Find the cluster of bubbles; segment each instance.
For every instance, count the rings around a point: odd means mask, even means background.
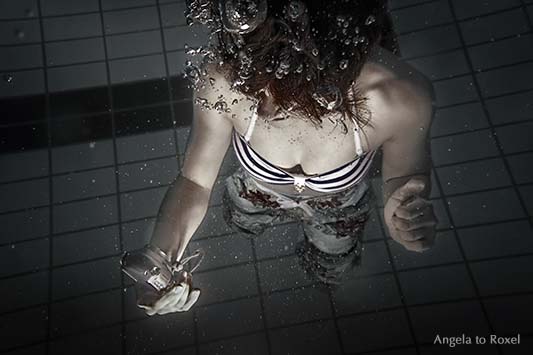
[[[186,48],[187,53],[191,55],[199,55],[209,62],[218,62],[223,65],[221,53],[211,39],[222,31],[233,40],[225,44],[225,51],[239,60],[237,75],[232,84],[232,88],[239,88],[247,91],[246,81],[254,76],[255,68],[250,49],[245,49],[245,45],[242,35],[252,32],[266,20],[268,7],[267,0],[229,0],[225,1],[203,0],[192,0],[189,4],[187,19],[189,26],[198,23],[208,26],[210,33],[210,41],[206,47],[194,48]],[[272,58],[265,68],[266,73],[274,73],[275,78],[281,80],[291,74],[303,75],[308,82],[316,78],[316,70],[321,71],[328,69],[344,71],[350,67],[350,59],[356,46],[365,45],[368,41],[361,33],[361,26],[372,26],[376,21],[375,15],[369,15],[363,23],[356,23],[352,16],[339,15],[332,19],[337,23],[327,37],[333,41],[338,41],[346,47],[342,52],[343,58],[337,62],[335,69],[330,65],[327,50],[322,51],[315,47],[306,50],[309,45],[308,38],[302,38],[309,24],[308,9],[302,1],[292,0],[284,8],[283,15],[288,24],[287,28],[291,38],[287,47],[282,51],[278,58]],[[313,95],[318,104],[329,110],[336,110],[342,103],[342,96],[339,89],[334,84],[321,84]],[[200,68],[188,60],[184,73],[185,77],[190,80],[194,89],[206,87],[205,75]],[[221,112],[226,111],[227,105],[215,104],[210,106]],[[305,62],[298,54],[303,52],[310,53],[311,60]],[[199,103],[202,107],[206,108],[205,103]],[[316,28],[310,30],[316,33]],[[309,66],[315,64],[315,69]]]

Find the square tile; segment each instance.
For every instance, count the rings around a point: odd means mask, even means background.
[[[525,63],[521,64],[517,64],[511,67],[507,67],[479,73],[476,74],[482,94],[485,98],[489,98],[500,95],[509,94],[519,91],[532,89],[533,85],[527,76],[523,75],[523,73],[530,73],[533,69],[533,63]]]
[[[484,296],[488,295],[505,294],[516,292],[529,292],[533,289],[533,285],[530,281],[533,276],[533,257],[529,256],[523,256],[521,257],[515,257],[504,259],[476,262],[470,264],[475,281],[478,286],[480,294]]]
[[[470,72],[463,50],[459,50],[446,53],[410,60],[409,63],[419,70],[427,77],[432,80],[443,79],[450,78],[454,76],[466,74]],[[434,2],[429,4],[435,4]]]
[[[48,151],[43,149],[44,150],[35,150],[27,152],[14,153],[10,154],[4,154],[0,155],[0,164],[3,168],[2,174],[0,177],[0,182],[4,182],[22,179],[33,178],[46,175],[48,174],[49,164]]]
[[[533,142],[531,139],[531,135],[533,132],[533,122],[527,122],[525,123],[517,124],[500,127],[496,128],[496,133],[498,136],[500,143],[505,154],[515,153],[529,151],[533,150]]]
[[[213,342],[206,344],[199,345],[199,355],[205,355],[217,354],[220,355],[268,355],[268,343],[264,332],[254,334]]]
[[[155,5],[156,0],[102,0],[102,9],[105,11],[114,10],[132,7],[137,7]]]
[[[270,328],[291,325],[289,324],[308,322],[314,320],[324,319],[332,317],[331,302],[328,293],[324,290],[309,287],[307,288],[274,293],[265,296],[264,301],[265,313],[268,327]]]
[[[115,109],[121,109],[147,105],[152,105],[158,103],[166,103],[169,99],[169,94],[166,79],[156,79],[154,80],[147,80],[140,82],[132,83],[116,84],[112,86],[113,96],[113,104]]]
[[[451,215],[455,226],[465,226],[484,223],[495,222],[524,217],[524,213],[514,189],[501,189],[486,192],[482,192],[454,197],[448,198],[448,203]]]
[[[198,306],[214,303],[218,303],[248,296],[254,296],[258,294],[257,279],[254,266],[251,264],[243,265],[204,272],[198,272],[194,274],[193,283],[194,287],[200,289],[202,293],[197,303]]]
[[[457,133],[462,133],[487,127],[488,123],[483,108],[480,103],[476,102],[476,103],[463,104],[461,105],[437,109],[431,127],[431,135],[432,137]]]
[[[109,353],[110,354],[117,354],[121,353],[121,338],[122,338],[120,325],[109,328],[105,328],[100,330],[92,331],[90,333],[82,334],[61,338],[51,341],[50,346],[50,354],[66,354],[71,353],[72,349],[76,349],[76,353],[80,355],[101,354]]]
[[[464,334],[471,337],[480,336],[485,336],[489,334],[489,329],[481,307],[478,301],[459,301],[461,302],[448,303],[410,307],[409,312],[413,326],[418,342],[433,343],[437,335],[441,336],[456,337]]]
[[[418,6],[414,6],[394,11],[393,16],[395,30],[400,33],[401,33],[423,29],[426,27],[453,22],[452,15],[448,3],[444,1],[435,1],[433,2],[425,3]]]
[[[187,248],[192,251],[198,249],[202,249],[205,253],[204,260],[197,270],[199,271],[215,269],[220,267],[224,267],[239,263],[250,262],[253,260],[253,255],[252,244],[250,240],[237,234],[230,234],[226,236],[210,238],[198,240],[192,239]]]
[[[14,2],[6,1],[0,2],[0,19],[4,20],[9,19],[23,18],[25,17],[30,18],[38,16],[38,0],[23,0],[15,3]]]
[[[51,336],[55,337],[78,333],[85,330],[102,327],[116,323],[121,321],[121,290],[116,290],[109,292],[95,294],[51,304]],[[99,311],[95,312],[96,308]]]
[[[466,2],[459,0],[453,0],[453,5],[458,19],[464,19],[464,18],[477,16],[508,8],[514,7],[520,4],[519,0],[509,0],[505,1],[491,0],[474,0]]]
[[[101,61],[105,60],[104,40],[100,37],[98,38],[94,38],[47,43],[45,46],[47,66],[54,66],[88,62],[93,61]]]
[[[262,315],[259,298],[252,298],[196,308],[196,313],[198,328],[198,335],[200,343],[238,335],[263,329]]]
[[[533,216],[533,185],[530,185],[526,186],[520,187],[520,194],[525,202],[526,208],[529,215],[529,216]]]
[[[112,137],[112,122],[110,114],[101,114],[101,115],[89,117],[78,117],[67,119],[53,120],[51,124],[51,140],[52,146],[74,144],[82,142],[92,142],[99,140],[108,139]]]
[[[114,148],[112,140],[98,140],[100,141],[95,141],[56,147],[52,147],[52,169],[53,173],[61,173],[79,170],[95,168],[112,165],[114,162],[113,152]]]
[[[0,22],[0,45],[18,45],[28,43],[39,43],[41,36],[39,21],[35,19],[31,19],[27,20],[7,21]]]
[[[48,128],[46,122],[37,122],[20,126],[11,126],[0,128],[0,137],[3,137],[0,141],[0,154],[11,153],[35,150],[36,149],[40,150],[48,148]]]
[[[183,313],[173,313],[166,315],[154,317],[136,322],[126,324],[126,350],[127,354],[143,354],[157,352],[161,352],[176,347],[184,347],[195,343],[194,332],[193,316],[192,312],[185,312]]]
[[[169,26],[181,26],[186,24],[186,19],[184,14],[187,8],[185,3],[181,1],[178,2],[160,5],[161,15],[161,25],[166,27]]]
[[[467,76],[439,81],[434,84],[437,106],[442,107],[473,101],[479,99],[473,82],[473,78],[469,75]]]
[[[25,69],[42,67],[44,62],[43,59],[41,45],[23,45],[25,46],[0,47],[0,68],[4,71]]]
[[[254,238],[255,249],[258,260],[269,258],[273,258],[288,255],[294,255],[297,244],[304,239],[300,225],[296,223],[288,223],[286,224],[280,224],[267,228],[263,234],[257,238]]]
[[[533,317],[533,312],[530,306],[533,300],[531,295],[515,295],[517,296],[512,296],[484,299],[483,302],[486,308],[488,316],[494,329],[496,334],[522,334],[531,332],[532,326],[530,321]]]
[[[121,165],[119,168],[119,176],[120,190],[123,191],[133,190],[156,186],[164,186],[170,184],[175,180],[179,173],[178,160],[174,157],[166,158],[148,161],[144,163],[137,163],[125,165]]]
[[[121,274],[119,260],[118,256],[104,259],[57,268],[53,269],[52,286],[52,298],[55,300],[83,295],[89,293],[101,291],[113,288],[120,287],[121,281]]]
[[[392,256],[392,258],[397,270],[404,270],[409,268],[435,266],[436,265],[463,261],[454,233],[450,231],[437,232],[434,246],[430,249],[422,253],[415,252],[407,250],[404,246],[393,240],[388,241]]]
[[[0,215],[0,223],[3,227],[3,231],[2,240],[4,243],[17,242],[30,239],[47,236],[50,232],[50,207],[45,207],[43,208],[29,209],[19,212]]]
[[[4,213],[5,212],[41,206],[45,206],[50,203],[49,188],[49,178],[42,178],[44,179],[39,179],[22,182],[12,183],[0,185],[0,212]]]
[[[43,18],[44,36],[46,41],[62,40],[69,39],[82,38],[102,35],[102,26],[100,16],[97,12],[92,14],[87,14],[71,16],[61,17]]]
[[[332,354],[330,355],[343,354],[340,346],[335,326],[334,321],[321,321],[272,330],[269,331],[273,354],[289,354],[293,355],[322,354]]]
[[[48,84],[50,92],[55,92],[90,87],[103,86],[107,84],[107,76],[105,63],[101,62],[96,63],[73,65],[66,67],[48,68]]]
[[[444,167],[437,169],[443,191],[446,195],[473,192],[478,190],[491,189],[509,186],[511,185],[511,179],[502,158],[496,158]]]
[[[120,239],[118,226],[109,226],[81,232],[66,234],[54,237],[53,244],[53,265],[60,265],[82,261],[87,261],[94,258],[101,258],[118,254],[121,250]]]
[[[145,217],[154,216],[157,214],[162,201],[168,187],[161,187],[159,188],[153,188],[135,192],[123,193],[120,198],[121,202],[122,220],[126,221]]]
[[[73,200],[115,193],[116,189],[115,173],[113,168],[106,168],[76,173],[70,173],[65,175],[53,176],[53,187],[54,203],[61,203]]]
[[[79,229],[90,228],[109,224],[118,223],[117,199],[114,195],[110,197],[98,198],[77,202],[73,202],[61,204],[54,207],[54,232],[59,233],[73,231]]]
[[[410,305],[426,303],[433,303],[457,299],[475,297],[475,291],[473,285],[466,268],[462,263],[458,265],[442,266],[418,270],[403,271],[398,274],[406,304]]]
[[[0,81],[0,97],[6,98],[7,97],[11,97],[35,95],[40,95],[45,93],[44,73],[44,69],[38,69],[34,70],[30,70],[18,72],[14,74],[8,74],[14,79],[10,82],[4,80]]]
[[[337,315],[345,315],[355,313],[374,311],[385,308],[402,306],[402,304],[397,284],[393,274],[378,275],[360,278],[353,278],[345,281],[336,289],[332,292],[333,301]]]
[[[514,222],[501,223],[462,229],[457,231],[467,259],[472,260],[514,255],[533,252],[533,240],[531,237],[533,231],[530,225],[527,221],[516,221]]]
[[[264,292],[269,292],[286,289],[299,287],[308,285],[313,282],[306,277],[304,270],[300,267],[298,258],[294,256],[265,261],[258,263],[258,267],[261,285],[261,290]]]
[[[48,0],[41,4],[41,9],[43,16],[53,16],[86,12],[94,12],[99,10],[98,1],[96,0],[72,0],[68,2],[63,1],[59,0]]]
[[[461,31],[466,44],[471,45],[477,43],[497,40],[504,37],[526,32],[528,31],[528,25],[521,9],[514,9],[508,11],[500,12],[490,15],[481,17],[477,17],[467,21],[460,22]]]
[[[480,131],[471,132],[445,137],[432,139],[431,144],[432,156],[434,164],[438,167],[439,165],[456,163],[464,161],[486,158],[498,156],[499,152],[495,142],[494,137],[489,130],[482,130]],[[473,146],[472,142],[478,143]]]
[[[195,234],[196,238],[204,238],[212,236],[225,234],[229,234],[234,232],[232,228],[227,224],[223,216],[223,206],[215,206],[210,208],[209,208],[202,222],[198,228]]]
[[[167,28],[164,29],[164,33],[165,43],[166,49],[170,51],[175,50],[179,50],[184,49],[185,45],[188,45],[190,47],[195,47],[206,46],[208,39],[208,29],[204,26],[183,26]]]
[[[156,106],[158,107],[141,108],[118,112],[115,115],[115,124],[116,135],[120,137],[130,135],[139,134],[173,128],[173,122],[169,105]]]
[[[49,95],[50,105],[50,114],[53,119],[70,116],[84,115],[94,113],[102,113],[106,112],[110,109],[108,89],[107,87],[98,87],[96,88],[82,89],[71,91],[53,93]]]
[[[0,330],[3,335],[3,340],[0,345],[0,352],[18,346],[27,345],[45,340],[47,332],[47,311],[46,306],[42,306],[0,316]]]
[[[533,92],[528,92],[512,95],[507,95],[500,98],[489,99],[485,101],[486,107],[490,115],[491,121],[495,124],[502,124],[511,122],[528,120],[533,117],[533,105],[530,104],[533,102]]]
[[[117,59],[110,62],[111,82],[113,84],[119,84],[125,82],[140,80],[158,79],[166,76],[164,57],[159,54],[155,55],[132,58],[124,59]]]
[[[148,218],[143,220],[127,223],[122,223],[122,235],[124,251],[128,251],[138,249],[146,245],[150,240],[153,229],[155,222],[155,218]]]
[[[42,120],[46,120],[46,99],[45,95],[35,95],[35,96],[12,98],[0,98],[0,124],[19,123],[29,121]]]
[[[3,293],[3,301],[0,307],[0,313],[9,312],[17,309],[30,307],[49,302],[48,301],[48,290],[49,276],[48,271],[42,271],[13,278],[9,278],[0,280],[0,288],[3,290],[8,291]]]
[[[363,352],[377,350],[392,347],[409,345],[413,342],[408,323],[404,310],[399,310],[385,311],[339,319],[338,324],[344,346],[345,352]]]
[[[49,254],[49,238],[44,238],[42,239],[9,245],[0,246],[0,277],[5,277],[27,272],[34,272],[44,268],[48,268],[50,255]]]
[[[108,52],[108,59],[114,59],[122,57],[129,57],[150,54],[161,52],[162,50],[161,34],[159,30],[152,31],[147,31],[117,35],[107,36],[106,41]]]
[[[398,37],[399,42],[402,53],[402,57],[406,59],[412,59],[421,56],[428,56],[436,53],[442,51],[450,50],[455,48],[459,48],[461,45],[457,30],[454,25],[447,25],[434,28],[402,35]]]
[[[468,49],[474,70],[478,71],[487,70],[498,66],[511,65],[533,59],[533,35],[524,35],[482,45],[471,47]]]
[[[104,12],[105,34],[115,34],[120,33],[155,29],[159,27],[159,20],[156,7],[153,6],[147,7],[135,9],[131,9],[109,12]]]
[[[166,156],[175,155],[176,151],[174,136],[171,130],[166,130],[138,135],[117,138],[117,145],[118,163],[124,163],[138,161]]]
[[[528,163],[533,161],[533,153],[525,153],[523,154],[515,155],[506,157],[507,160],[510,166],[511,173],[516,183],[520,184],[529,183],[533,182],[533,167]]]

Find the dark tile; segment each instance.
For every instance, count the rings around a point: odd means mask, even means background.
[[[306,277],[304,270],[300,267],[298,258],[291,256],[262,262],[258,263],[258,268],[262,291],[266,292],[299,287],[308,285],[313,282]]]
[[[488,123],[481,104],[476,102],[452,107],[437,109],[435,116],[432,122],[431,131],[432,137],[442,135],[467,132],[487,127]]]
[[[52,148],[52,169],[53,173],[61,173],[85,169],[89,169],[112,165],[114,161],[113,152],[114,149],[112,140],[103,140],[71,145]]]
[[[398,37],[403,58],[409,59],[420,56],[429,55],[442,51],[448,50],[460,47],[460,42],[457,30],[454,25],[448,25],[435,28],[403,35]]]
[[[528,185],[530,186],[526,186],[520,187],[520,193],[522,197],[522,198],[525,202],[527,210],[527,212],[529,216],[533,216],[533,185]]]
[[[158,80],[165,80],[166,74],[164,59],[163,54],[121,59],[116,59],[110,62],[110,80],[113,85],[129,82],[138,81],[143,81],[155,79]]]
[[[445,1],[435,1],[394,11],[392,17],[394,21],[395,29],[397,32],[402,33],[423,29],[429,26],[433,26],[441,24],[449,23],[453,21],[452,15],[448,3]]]
[[[124,251],[128,251],[138,249],[144,246],[149,242],[155,221],[155,218],[151,218],[138,221],[127,223],[122,223],[122,236]]]
[[[46,53],[46,61],[48,66],[54,66],[88,62],[93,61],[101,61],[105,60],[105,56],[104,43],[102,37],[94,38],[75,40],[47,43],[45,47]]]
[[[475,291],[465,265],[460,264],[458,265],[443,266],[417,270],[405,271],[398,274],[406,304],[410,305],[426,303],[433,303],[464,298],[475,297]]]
[[[167,28],[164,29],[164,36],[166,49],[170,51],[177,50],[183,50],[186,44],[190,47],[198,47],[207,45],[208,35],[208,31],[206,26],[197,26],[183,26]]]
[[[44,82],[45,78],[43,69],[37,69],[31,70],[20,71],[12,74],[6,73],[12,76],[12,81],[0,80],[0,97],[6,98],[10,97],[31,96],[44,94],[45,90],[45,84]]]
[[[528,26],[522,10],[520,9],[514,9],[509,11],[501,12],[489,16],[479,17],[460,23],[461,31],[466,44],[469,45],[477,43],[496,40],[505,37],[529,31],[528,30]]]
[[[50,263],[49,246],[49,239],[45,238],[16,244],[0,246],[0,277],[4,277],[18,274],[26,272],[34,272],[48,267]]]
[[[104,11],[121,9],[125,8],[136,7],[155,5],[156,1],[157,0],[102,0],[102,8]]]
[[[219,174],[221,176],[226,176],[234,173],[241,165],[236,156],[234,151],[232,147],[228,147],[224,160],[220,169]],[[181,150],[180,153],[182,152]]]
[[[53,269],[52,286],[52,298],[55,300],[83,295],[89,293],[120,287],[121,281],[121,274],[119,260],[118,256],[110,258],[78,264]]]
[[[98,0],[73,0],[66,2],[59,0],[49,0],[42,3],[41,6],[42,12],[44,16],[62,15],[79,13],[86,12],[99,11]]]
[[[42,341],[46,338],[47,314],[46,306],[43,306],[5,315],[0,316],[0,331],[3,335],[3,340],[0,344],[0,351],[4,351],[11,348]]]
[[[103,354],[120,354],[122,342],[121,327],[119,326],[109,328],[105,328],[100,330],[92,331],[90,333],[75,335],[54,340],[50,342],[50,354],[66,354],[71,353],[73,349],[76,349],[76,353],[80,355]]]
[[[26,18],[30,18],[38,16],[38,0],[23,0],[15,2],[6,1],[0,2],[0,19],[4,20],[7,19]]]
[[[40,122],[38,123],[28,124],[26,125],[0,128],[0,153],[17,152],[35,149],[44,148],[48,147],[48,128],[46,122]]]
[[[143,8],[123,10],[104,13],[105,33],[108,34],[113,34],[125,32],[147,30],[154,29],[159,27],[159,21],[156,7],[147,7]]]
[[[108,51],[108,58],[113,59],[123,57],[129,57],[162,52],[161,34],[159,30],[153,31],[146,31],[119,35],[107,36],[106,40]]]
[[[413,342],[408,323],[404,310],[396,310],[379,312],[340,319],[338,323],[344,346],[345,352],[362,352],[382,349],[392,347],[408,345]]]
[[[136,322],[126,324],[126,353],[131,355],[138,354],[144,354],[156,352],[161,352],[176,347],[184,347],[195,343],[194,333],[193,312],[184,312],[186,313],[164,315],[150,318]]]
[[[57,118],[65,116],[70,116],[83,115],[93,113],[99,113],[106,112],[110,109],[108,91],[107,87],[101,87],[99,88],[82,89],[78,90],[55,93],[50,94],[50,114],[52,118]]]
[[[463,335],[472,337],[488,335],[489,331],[482,309],[478,301],[461,301],[459,302],[419,306],[409,308],[409,312],[417,340],[421,342],[434,344],[433,343],[437,335],[442,336],[455,337]]]
[[[135,161],[139,161],[166,156],[175,155],[176,153],[175,140],[171,129],[165,131],[153,132],[135,136],[119,137],[117,141],[118,159],[119,163],[123,163]]]
[[[520,4],[519,0],[510,0],[506,1],[492,0],[472,0],[467,2],[459,0],[453,0],[453,4],[458,19],[463,19],[469,17],[477,16],[512,7],[516,6]]]
[[[35,19],[31,19],[27,20],[7,21],[0,22],[0,45],[17,45],[27,43],[39,43],[41,36],[39,21]]]
[[[362,244],[361,253],[361,264],[354,269],[352,273],[355,276],[360,276],[391,271],[391,266],[386,246],[384,241],[379,240],[379,241],[366,242]]]
[[[388,241],[394,263],[397,270],[403,270],[416,267],[425,267],[454,262],[459,262],[463,260],[454,233],[450,231],[436,233],[435,245],[430,249],[422,253],[414,252],[408,250],[402,245],[393,240]]]
[[[509,188],[460,196],[448,198],[448,204],[455,226],[465,226],[493,222],[503,221],[516,218],[525,217],[517,196],[513,189]]]
[[[252,298],[197,308],[196,311],[198,330],[198,337],[201,342],[209,341],[255,331],[262,329],[263,325],[261,310],[259,298]]]
[[[171,114],[169,105],[157,107],[142,108],[119,112],[115,114],[116,130],[117,136],[123,136],[161,130],[172,128],[173,126]]]
[[[106,85],[108,81],[105,62],[95,62],[97,63],[80,64],[61,67],[48,68],[48,87],[50,92],[56,92],[68,90],[73,90],[82,88],[97,87]]]
[[[257,280],[254,266],[250,264],[238,266],[205,272],[201,272],[194,274],[193,285],[201,290],[201,295],[197,305],[202,305],[227,301],[247,296],[253,296],[258,294]]]
[[[485,70],[500,66],[516,64],[517,63],[533,59],[533,35],[526,35],[508,39],[468,48],[473,67],[474,70],[479,71]]]
[[[139,218],[154,216],[158,213],[159,208],[168,187],[162,187],[160,188],[154,188],[137,192],[123,193],[120,198],[121,202],[122,220],[126,221]]]
[[[401,306],[401,301],[399,291],[393,274],[379,275],[361,278],[353,278],[345,281],[332,293],[336,313],[339,315],[372,311],[376,311],[380,309]]]
[[[515,257],[504,259],[484,261],[471,263],[471,269],[476,283],[482,296],[501,294],[507,294],[517,292],[531,292],[533,286],[530,281],[533,276],[533,257],[529,256],[523,256],[521,257]]]
[[[209,355],[213,354],[222,355],[268,355],[268,346],[265,334],[261,332],[255,334],[238,337],[200,345],[199,350],[199,355]]]
[[[49,164],[48,149],[42,149],[40,150],[35,150],[24,152],[5,154],[0,155],[0,164],[3,168],[2,174],[0,177],[0,182],[5,182],[23,179],[42,177],[49,174]]]
[[[495,257],[508,256],[516,254],[529,253],[533,252],[533,240],[531,237],[533,231],[530,225],[527,221],[517,221],[513,222],[502,223],[463,229],[459,229],[458,232],[467,259],[472,260]]]
[[[190,87],[189,89],[190,81],[186,79],[181,75],[177,75],[170,78],[171,90],[171,100],[191,100],[193,95],[192,92],[193,92]],[[184,61],[180,63],[180,67],[183,67]]]
[[[507,94],[522,90],[532,89],[533,85],[525,73],[529,73],[533,71],[533,63],[525,63],[523,64],[518,64],[511,67],[502,68],[476,74],[481,89],[481,93],[484,97],[489,98],[495,96]]]
[[[528,183],[533,182],[533,167],[529,162],[533,161],[533,153],[525,153],[506,157],[507,160],[510,166],[511,173],[513,177],[518,184]]]
[[[2,313],[46,303],[48,300],[48,286],[49,280],[48,271],[43,271],[13,278],[3,279],[0,282],[0,288],[8,292],[3,292],[3,301],[0,306],[0,311]]]
[[[264,306],[268,327],[276,327],[322,319],[331,318],[332,316],[331,304],[329,294],[325,291],[310,287],[304,289],[292,290],[270,294],[264,297]]]
[[[470,192],[487,189],[510,186],[511,180],[502,158],[496,158],[461,164],[441,168],[437,168],[437,172],[439,176],[441,185],[443,190],[446,195]]]
[[[228,266],[238,263],[249,262],[253,261],[253,256],[252,245],[250,240],[238,234],[231,234],[227,236],[204,239],[197,241],[193,238],[187,248],[192,251],[198,249],[202,249],[205,253],[204,261],[199,265],[198,271]]]
[[[45,208],[29,209],[19,212],[0,215],[0,224],[3,228],[3,232],[2,239],[3,243],[17,242],[34,238],[48,236],[50,229],[49,224],[50,220],[49,215],[49,207],[43,207]]]
[[[9,46],[11,47],[4,46],[0,47],[0,68],[5,72],[11,70],[16,70],[42,67],[44,62],[43,58],[41,45],[23,45],[21,46]]]
[[[161,14],[161,22],[162,26],[180,26],[186,24],[186,19],[184,14],[187,8],[185,3],[181,2],[166,4],[160,6]]]
[[[90,228],[115,223],[118,221],[117,205],[116,196],[99,198],[78,202],[74,202],[61,204],[54,207],[54,232],[59,233],[73,231],[79,229]]]
[[[533,141],[531,137],[533,133],[533,121],[524,123],[505,126],[496,128],[496,133],[498,136],[501,145],[505,154],[511,153],[515,153],[533,150]]]
[[[174,121],[176,126],[180,127],[185,126],[191,126],[193,119],[193,104],[189,101],[185,101],[177,103],[173,104],[175,115]]]
[[[234,233],[233,229],[227,224],[223,216],[224,210],[223,212],[224,206],[214,206],[209,209],[201,224],[197,230],[195,234],[197,238],[201,238],[225,234]]]
[[[466,74],[470,72],[463,50],[458,50],[448,53],[439,54],[433,56],[410,60],[409,63],[419,70],[431,80],[450,78],[454,76]]]
[[[35,96],[14,98],[2,98],[0,101],[0,124],[19,123],[30,121],[42,120],[46,119],[46,104],[44,95],[39,95]]]
[[[88,231],[68,234],[54,237],[53,246],[53,265],[59,265],[83,261],[87,261],[94,258],[100,258],[115,255],[121,251],[118,226],[112,226],[93,229]]]
[[[532,330],[532,324],[530,320],[533,319],[533,309],[529,306],[533,300],[531,295],[517,295],[513,296],[501,297],[489,299],[484,299],[483,302],[487,310],[488,317],[492,324],[496,334],[519,334],[530,333]]]
[[[333,321],[325,321],[321,322],[316,322],[273,330],[269,330],[272,349],[272,354],[287,354],[296,355],[319,354],[337,355],[342,353],[337,334],[335,325]]]
[[[83,37],[100,36],[102,35],[102,29],[100,15],[101,14],[96,13],[92,14],[88,14],[63,17],[43,18],[44,36],[46,41],[70,39]]]
[[[148,80],[143,82],[122,84],[113,86],[114,109],[121,109],[165,102],[169,101],[169,95],[166,81],[162,79],[158,79],[154,80]]]
[[[297,244],[304,239],[300,225],[296,223],[275,225],[266,229],[264,233],[258,238],[254,238],[255,248],[258,261],[259,260],[266,258],[278,257],[288,255],[294,255]]]
[[[41,206],[45,206],[50,203],[49,188],[49,179],[46,178],[6,184],[0,185],[0,213]]]
[[[119,166],[119,176],[120,190],[125,191],[157,186],[166,185],[172,183],[179,173],[179,170],[177,158],[173,157],[148,161],[144,163],[138,163]]]
[[[40,343],[42,344],[21,348],[17,348],[16,350],[10,351],[4,354],[13,355],[45,355],[47,354],[46,343]]]
[[[479,159],[498,156],[499,152],[496,146],[494,138],[489,129],[439,138],[432,139],[431,144],[433,162],[437,166],[444,164],[458,163],[463,161]],[[476,142],[475,146],[472,142]]]
[[[116,188],[114,168],[107,168],[103,169],[100,169],[77,173],[72,173],[65,175],[53,176],[53,187],[54,203],[61,203],[73,200],[109,194],[116,193]]]
[[[108,139],[112,137],[112,123],[110,114],[102,114],[102,115],[87,117],[77,117],[68,119],[56,120],[52,121],[51,128],[52,144],[55,146],[67,145],[98,140]]]
[[[390,11],[391,10],[395,10],[401,8],[423,3],[427,1],[423,0],[389,0],[388,2]]]
[[[379,215],[377,215],[381,213],[381,210],[374,209],[370,214],[369,218],[365,224],[362,239],[364,242],[377,240],[384,239],[384,235],[381,220]]]
[[[434,87],[436,92],[437,105],[440,107],[452,105],[472,101],[478,99],[478,96],[473,82],[473,78],[469,75],[469,76],[445,80],[434,83]]]
[[[527,120],[533,118],[533,105],[530,104],[533,102],[533,91],[524,93],[496,98],[485,101],[487,109],[490,115],[491,120],[495,124],[510,123],[508,122]]]
[[[108,325],[121,321],[121,290],[95,294],[51,304],[51,336],[56,337],[76,333],[89,329],[102,327]],[[95,312],[96,308],[99,311]]]

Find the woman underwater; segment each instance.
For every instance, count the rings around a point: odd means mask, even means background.
[[[385,1],[353,1],[195,0],[189,3],[188,20],[208,26],[211,32],[209,47],[197,50],[205,58],[200,68],[189,67],[187,72],[194,82],[194,111],[193,126],[181,173],[169,189],[163,201],[149,246],[170,262],[182,260],[187,245],[206,214],[213,186],[228,148],[231,143],[242,166],[226,180],[225,203],[227,221],[244,233],[259,234],[273,221],[288,216],[301,218],[307,242],[323,254],[342,255],[353,252],[368,212],[369,183],[367,173],[376,152],[382,149],[384,220],[391,237],[410,251],[423,251],[434,243],[436,218],[428,198],[430,187],[430,157],[428,135],[433,113],[433,90],[430,82],[413,68],[399,60]],[[147,288],[137,287],[139,304],[150,315],[189,310],[198,299],[200,291],[192,288],[190,279],[165,289],[154,297]],[[150,293],[151,302],[144,301]]]

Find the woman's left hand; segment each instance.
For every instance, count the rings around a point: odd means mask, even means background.
[[[387,201],[384,211],[385,222],[392,238],[404,246],[408,250],[420,252],[427,250],[433,246],[435,238],[435,228],[437,221],[431,202],[423,197],[428,187],[427,180],[419,177],[414,177],[394,191]]]

